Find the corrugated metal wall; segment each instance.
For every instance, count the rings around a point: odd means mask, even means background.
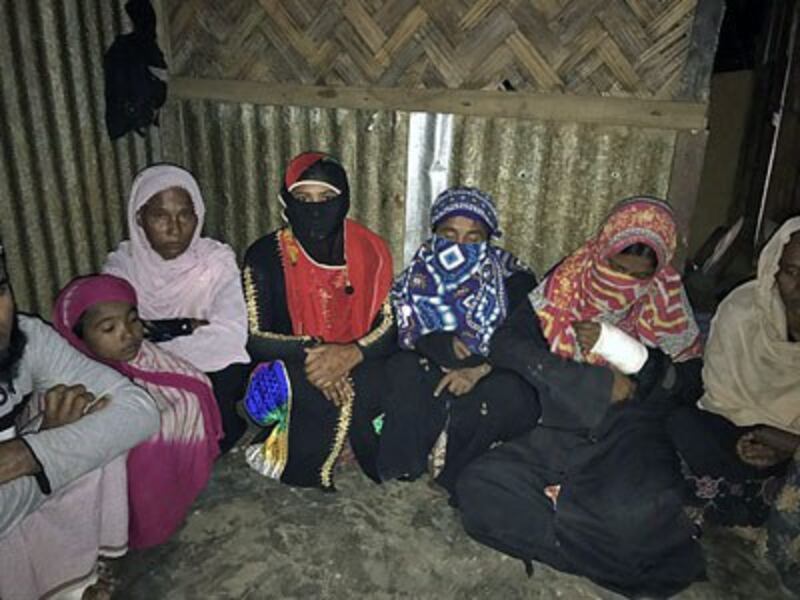
[[[250,243],[281,224],[278,192],[285,167],[293,155],[312,149],[328,152],[340,159],[348,171],[351,190],[351,216],[367,225],[388,241],[396,258],[402,257],[408,115],[403,113],[265,106],[199,101],[171,101],[165,116],[165,159],[185,165],[195,174],[203,190],[207,206],[206,232],[233,245],[240,256]]]
[[[54,294],[72,276],[97,270],[108,250],[125,235],[124,210],[125,196],[136,170],[159,157],[158,130],[153,130],[146,141],[130,135],[112,144],[105,133],[104,118],[102,55],[117,34],[127,27],[122,0],[37,1],[7,0],[0,4],[0,230],[16,299],[21,309],[48,315]]]
[[[501,224],[505,233],[501,243],[527,261],[541,274],[581,243],[594,231],[613,204],[623,198],[638,194],[648,194],[666,197],[676,141],[676,132],[641,128],[471,117],[456,117],[454,124],[454,147],[451,168],[451,183],[477,186],[492,194],[499,206]]]
[[[190,100],[171,100],[165,119],[165,158],[189,167],[199,180],[208,204],[207,233],[231,243],[241,254],[250,242],[281,224],[277,193],[285,166],[294,154],[310,149],[325,150],[341,158],[351,178],[353,216],[378,232],[390,242],[398,269],[402,263],[405,213],[405,195],[408,136],[408,113],[265,106]],[[636,193],[666,196],[675,146],[676,132],[651,129],[458,116],[454,118],[450,184],[475,185],[491,193],[498,202],[505,233],[502,243],[528,261],[540,274],[581,243],[595,228],[616,201]]]

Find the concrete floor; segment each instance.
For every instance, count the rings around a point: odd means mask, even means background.
[[[337,475],[338,494],[289,488],[256,475],[245,465],[241,451],[235,451],[218,462],[211,484],[198,501],[183,530],[169,543],[153,550],[131,553],[114,567],[119,579],[117,598],[159,599],[392,598],[481,599],[610,599],[619,597],[584,579],[559,573],[540,564],[528,580],[521,563],[482,546],[467,537],[442,493],[424,481],[375,486],[354,467],[343,468]],[[695,584],[676,598],[685,599],[786,599],[773,568],[755,556],[753,545],[726,531],[709,531],[703,540],[707,548],[709,581]]]

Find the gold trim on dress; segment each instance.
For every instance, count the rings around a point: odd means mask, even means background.
[[[284,259],[284,245],[288,254],[287,258],[292,266],[296,265],[299,257],[300,248],[302,248],[294,236],[290,228],[286,227],[279,230],[276,237],[279,255]],[[283,238],[283,245],[281,242],[281,238]]]
[[[381,322],[377,327],[358,340],[356,342],[359,347],[364,348],[370,346],[379,340],[391,327],[393,323],[392,307],[389,298],[387,298],[382,305],[380,310]]]
[[[301,336],[289,335],[266,331],[260,329],[260,317],[259,313],[256,288],[251,267],[246,265],[243,272],[243,280],[248,319],[249,330],[249,334],[256,337],[280,341],[311,341],[313,338],[309,336]]]
[[[355,400],[355,385],[351,378],[348,377],[349,391],[347,394],[345,402],[341,405],[333,444],[330,452],[323,464],[320,470],[320,479],[322,487],[327,488],[332,488],[332,472],[336,462],[341,452],[348,434],[352,416],[353,408],[353,404]]]

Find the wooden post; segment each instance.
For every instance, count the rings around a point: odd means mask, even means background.
[[[682,72],[680,89],[677,97],[681,99],[708,102],[710,91],[710,79],[713,68],[719,33],[722,23],[725,8],[723,0],[701,0],[697,5],[693,23],[687,59]]]
[[[708,135],[708,130],[694,130],[692,131],[678,131],[677,136],[668,191],[668,199],[675,212],[681,238],[673,264],[682,271],[688,252],[688,243],[691,221],[697,201],[697,197],[701,178]]]

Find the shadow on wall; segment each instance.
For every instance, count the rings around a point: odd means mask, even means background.
[[[735,215],[730,214],[735,202],[735,189],[740,155],[743,149],[743,140],[752,103],[754,75],[750,69],[713,74],[711,84],[711,94],[709,114],[709,128],[710,132],[697,203],[691,226],[690,255],[694,255],[716,228],[730,223]]]

